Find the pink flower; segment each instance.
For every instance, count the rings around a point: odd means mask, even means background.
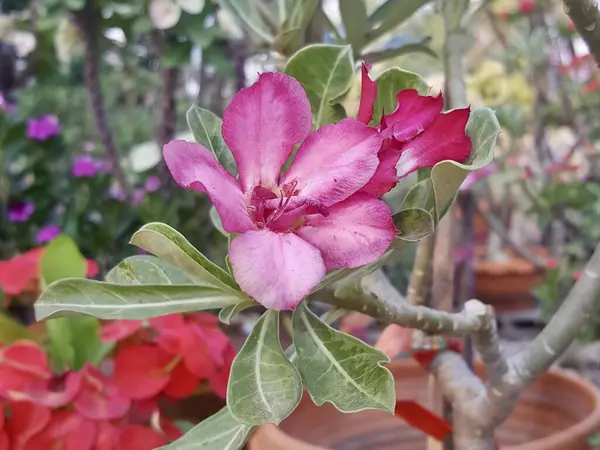
[[[399,179],[420,168],[431,167],[444,160],[463,162],[469,157],[472,147],[470,139],[466,134],[465,130],[470,114],[470,108],[459,109],[443,114],[443,98],[441,93],[436,96],[421,96],[414,88],[397,92],[398,107],[389,115],[385,115],[375,127],[383,139],[383,144],[379,153],[380,164],[375,174],[362,191],[379,198],[395,186]],[[357,119],[367,125],[372,119],[374,102],[377,94],[377,83],[369,78],[367,65],[362,66],[362,83],[360,104]]]
[[[50,224],[43,227],[37,232],[35,240],[38,244],[42,244],[50,241],[57,237],[61,232],[60,228],[56,225]]]
[[[35,206],[33,203],[20,201],[20,202],[11,203],[8,208],[8,220],[11,222],[27,222],[35,210]]]
[[[71,172],[73,176],[78,178],[89,177],[94,177],[103,169],[104,165],[101,161],[88,155],[81,155],[76,157],[72,167]]]
[[[58,119],[55,115],[46,115],[38,119],[29,119],[27,123],[27,138],[42,141],[57,135],[61,133],[61,128]]]
[[[160,188],[161,184],[160,178],[156,176],[150,176],[145,180],[144,189],[145,191],[149,193],[157,191]]]
[[[351,118],[326,126],[312,133],[310,103],[302,87],[295,79],[279,73],[260,74],[258,82],[236,94],[224,114],[222,134],[226,143],[231,150],[239,170],[239,181],[221,166],[210,151],[201,145],[184,141],[173,141],[164,146],[164,158],[176,182],[183,187],[207,193],[218,212],[226,231],[240,234],[231,241],[229,256],[235,278],[242,290],[268,308],[278,310],[294,308],[321,280],[327,271],[343,268],[353,268],[376,261],[388,248],[396,233],[389,207],[376,197],[359,192],[375,173],[379,164],[378,154],[383,142],[377,131]],[[282,175],[281,170],[296,144],[301,144],[288,171]]]
[[[465,179],[460,187],[460,190],[463,191],[469,190],[472,186],[482,179],[496,172],[497,170],[495,164],[490,164],[478,170],[469,173]]]

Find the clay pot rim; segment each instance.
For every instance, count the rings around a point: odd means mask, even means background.
[[[582,392],[592,400],[592,411],[587,417],[574,425],[560,431],[549,436],[522,444],[510,446],[503,446],[500,450],[543,450],[564,445],[572,440],[574,434],[583,435],[589,435],[598,428],[600,421],[600,391],[580,376],[572,371],[564,369],[552,368],[545,372],[541,377],[559,378],[572,384],[575,390]],[[260,426],[256,433],[270,433],[274,439],[285,446],[280,448],[292,448],[296,450],[328,450],[328,449],[310,444],[299,440],[287,434],[276,425],[270,424]],[[397,370],[407,365],[419,365],[415,360],[404,358],[392,361],[387,367],[391,370]],[[482,366],[480,362],[476,362],[477,366]]]

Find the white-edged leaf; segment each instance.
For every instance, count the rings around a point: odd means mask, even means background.
[[[351,86],[354,68],[353,63],[352,48],[348,45],[312,44],[300,50],[291,57],[285,65],[284,72],[298,80],[305,90],[312,107],[313,125],[316,130],[326,124],[339,120],[339,109],[335,108],[335,100],[345,94]]]
[[[170,285],[203,284],[207,284],[195,279],[178,267],[151,255],[137,255],[125,259],[107,273],[104,280],[109,283],[131,285],[160,284]]]
[[[220,411],[194,427],[183,436],[174,442],[165,446],[159,448],[156,450],[240,450],[249,436],[254,430],[255,427],[242,424],[236,421],[230,413],[227,407],[223,407]]]
[[[232,364],[227,393],[227,404],[232,415],[237,421],[249,425],[258,425],[270,423],[278,424],[294,410],[300,401],[302,393],[302,383],[300,375],[294,366],[286,357],[279,341],[279,312],[268,309],[259,319]]]
[[[302,302],[296,309],[293,315],[293,341],[297,356],[296,364],[308,391],[315,404],[320,406],[327,402],[331,403],[339,410],[345,413],[351,413],[371,409],[393,413],[396,401],[393,375],[383,365],[391,360],[382,352],[377,350],[354,337],[336,330],[323,322]]]
[[[102,319],[145,319],[173,313],[178,313],[217,309],[236,304],[241,300],[235,292],[226,291],[218,287],[195,285],[129,285],[115,284],[83,279],[64,279],[51,284],[42,294],[34,306],[37,321],[53,317],[85,314]]]
[[[232,289],[236,292],[239,292],[233,279],[226,271],[213,263],[199,251],[180,233],[166,224],[155,222],[143,226],[131,238],[130,243],[147,251],[166,261],[176,265],[192,276],[213,285]]]

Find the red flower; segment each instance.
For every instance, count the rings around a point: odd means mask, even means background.
[[[75,412],[64,409],[53,411],[51,418],[44,429],[27,442],[26,450],[54,449],[67,450],[92,450],[96,441],[97,433],[97,426],[95,422],[86,418]]]
[[[375,127],[379,132],[384,141],[378,156],[380,163],[375,174],[361,191],[379,198],[397,184],[399,179],[422,167],[432,167],[442,160],[452,160],[463,163],[469,156],[472,148],[471,140],[466,134],[465,130],[470,114],[470,108],[459,109],[446,113],[442,113],[443,103],[442,93],[436,96],[423,96],[413,89],[409,89],[397,93],[398,106],[391,114],[385,115]],[[362,88],[358,120],[366,124],[372,120],[373,106],[376,93],[376,83],[369,78],[367,65],[362,68]]]
[[[167,444],[166,439],[160,434],[152,429],[137,425],[126,425],[122,430],[120,436],[120,444],[122,449],[141,450],[152,450]]]
[[[600,80],[594,79],[592,79],[584,86],[583,91],[585,93],[590,93],[594,92],[600,88]]]
[[[16,256],[8,260],[0,261],[0,286],[3,292],[8,296],[12,296],[21,294],[25,292],[36,292],[39,288],[38,284],[40,276],[40,261],[45,247],[39,247]],[[97,263],[92,260],[87,260],[87,277],[93,277],[98,274],[99,270]]]
[[[17,393],[22,391],[33,382],[38,381],[48,381],[52,376],[48,368],[48,364],[46,356],[38,345],[31,341],[21,340],[13,342],[10,346],[0,349],[0,396],[8,398]]]
[[[528,14],[532,12],[536,9],[536,2],[533,0],[521,0],[518,7],[518,12],[521,14]]]
[[[117,388],[114,379],[110,378],[103,374],[94,366],[87,363],[81,371],[82,377],[81,388],[73,400],[73,404],[76,410],[83,416],[90,419],[99,420],[107,420],[120,418],[127,414],[130,407],[130,399],[122,394]]]
[[[39,406],[26,402],[9,402],[9,409],[10,417],[6,422],[6,433],[12,450],[22,450],[28,448],[32,448],[28,444],[36,434],[40,432],[47,426],[51,419],[51,410],[45,407]],[[40,448],[52,448],[50,447],[37,447]]]
[[[569,18],[566,23],[566,26],[569,31],[575,31],[575,26],[573,22],[572,22]]]

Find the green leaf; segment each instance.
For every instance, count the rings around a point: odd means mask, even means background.
[[[470,117],[466,127],[466,132],[472,142],[472,151],[468,160],[463,164],[452,161],[443,161],[435,165],[430,173],[435,193],[436,213],[436,220],[440,219],[448,209],[456,197],[459,188],[469,172],[483,168],[493,160],[496,139],[501,129],[493,111],[488,108],[479,108],[471,111]]]
[[[292,363],[287,359],[279,342],[279,312],[268,309],[257,322],[240,351],[234,359],[231,369],[227,395],[227,404],[232,415],[237,421],[249,425],[259,425],[269,423],[278,424],[294,410],[300,401],[302,393],[302,383],[300,375]]]
[[[242,424],[235,420],[229,411],[227,407],[223,407],[220,411],[194,427],[182,437],[174,442],[165,446],[159,448],[156,450],[240,450],[243,446],[251,433],[254,431],[255,427]]]
[[[430,88],[423,78],[417,74],[396,68],[392,68],[383,72],[376,80],[378,86],[377,95],[374,104],[373,118],[371,123],[375,125],[379,124],[384,113],[389,114],[394,111],[397,106],[396,94],[401,91],[407,89],[415,89],[422,95],[427,94]]]
[[[199,282],[178,267],[151,255],[137,255],[125,259],[107,273],[105,281],[113,284],[132,285],[159,284],[171,285],[204,284]]]
[[[320,406],[327,402],[332,403],[336,408],[345,413],[351,413],[371,409],[393,412],[396,401],[393,374],[382,365],[391,360],[382,352],[373,348],[356,338],[336,330],[323,322],[302,302],[296,309],[293,315],[293,341],[298,357],[296,364],[308,391],[315,404]]]
[[[361,56],[364,61],[374,64],[385,60],[398,57],[410,53],[423,53],[435,58],[438,56],[431,48],[426,45],[430,40],[429,36],[426,38],[422,39],[418,42],[407,43],[397,47],[368,53]]]
[[[37,321],[53,317],[76,315],[88,315],[103,319],[145,319],[170,314],[223,308],[238,303],[241,298],[234,292],[226,291],[221,288],[211,286],[189,285],[122,285],[83,279],[64,279],[51,284],[42,294],[34,306]]]
[[[49,284],[64,278],[81,278],[85,277],[87,268],[86,260],[79,250],[74,241],[69,237],[65,235],[60,235],[51,241],[45,248],[41,258],[40,265],[41,276],[45,284]]]
[[[226,288],[238,292],[235,282],[227,272],[213,263],[200,252],[180,233],[166,224],[155,222],[143,226],[131,238],[130,243],[147,251],[166,261],[176,265],[192,276],[213,286]]]
[[[368,19],[369,25],[375,29],[367,33],[368,42],[397,27],[410,17],[423,6],[432,0],[388,0],[376,10]]]
[[[28,330],[27,328],[5,314],[0,313],[0,344],[7,345],[15,341],[23,339],[30,340],[37,340]]]
[[[366,43],[367,21],[367,13],[365,4],[363,0],[339,0],[339,7],[342,20],[344,27],[347,42],[351,44],[355,54],[358,54],[365,44]]]
[[[258,303],[252,300],[245,300],[233,305],[229,306],[222,309],[219,313],[219,318],[221,322],[227,325],[231,325],[231,319],[236,315],[242,311],[248,308],[259,305]]]
[[[410,209],[403,209],[393,216],[394,222],[398,230],[397,238],[403,240],[410,242],[419,241],[434,232],[435,228],[435,222],[433,216],[426,210],[418,208],[412,208]]]
[[[256,0],[218,0],[222,7],[230,12],[250,30],[263,40],[269,43],[273,41],[274,37],[272,30],[272,25],[262,13],[261,8],[257,7]]]
[[[227,237],[229,236],[229,233],[224,230],[222,222],[220,217],[215,207],[213,205],[210,209],[209,214],[211,220],[214,227],[222,234]]]
[[[313,125],[315,129],[336,120],[336,110],[333,105],[338,98],[348,91],[351,85],[353,74],[353,60],[351,47],[347,45],[343,46],[324,44],[313,44],[302,49],[292,56],[285,65],[284,72],[298,80],[305,90],[311,104],[313,117]]]
[[[231,152],[223,140],[221,131],[222,125],[222,120],[217,116],[211,112],[193,105],[186,113],[186,117],[188,125],[196,141],[208,149],[214,154],[216,158],[228,171],[234,175],[238,172],[235,160]]]

